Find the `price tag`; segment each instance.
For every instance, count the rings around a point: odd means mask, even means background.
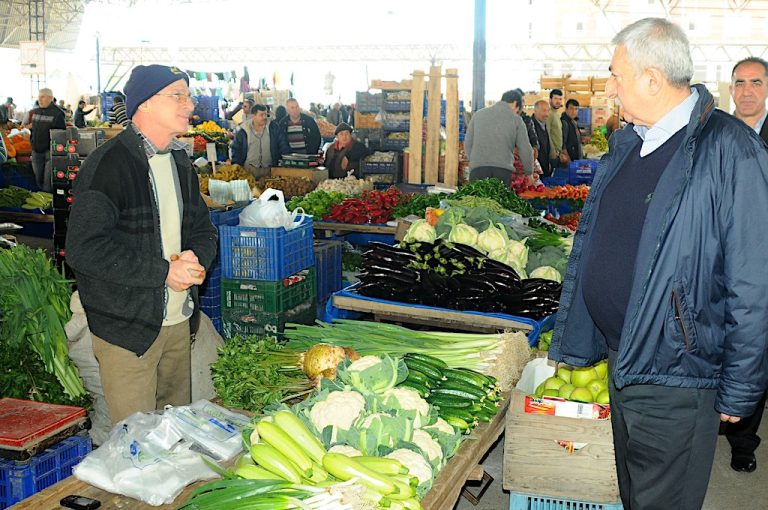
[[[206,144],[206,149],[207,159],[211,162],[215,163],[217,160],[216,146],[215,143],[209,142],[207,143]]]

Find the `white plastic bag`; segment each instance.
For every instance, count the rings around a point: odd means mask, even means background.
[[[241,432],[249,423],[248,417],[230,411],[206,400],[200,400],[188,406],[171,407],[166,409],[166,414],[174,418],[174,424],[182,433],[185,438],[192,440],[221,460],[229,460],[241,452],[243,447],[242,443]]]
[[[73,469],[73,473],[78,479],[109,492],[120,494],[157,506],[171,503],[186,486],[196,481],[214,478],[216,474],[204,463],[202,454],[194,449],[195,443],[184,438],[173,417],[159,414],[135,413],[117,424],[104,444],[86,456],[84,460]]]
[[[292,212],[287,211],[285,204],[284,196],[282,191],[269,188],[261,194],[258,200],[254,201],[250,204],[240,213],[239,220],[241,226],[255,227],[278,228],[283,227],[287,230],[293,229],[301,225],[305,216],[303,208],[298,208]]]

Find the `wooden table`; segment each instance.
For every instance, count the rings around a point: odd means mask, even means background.
[[[459,499],[462,489],[471,472],[503,432],[510,397],[506,394],[498,413],[491,422],[479,425],[473,433],[476,438],[465,441],[460,447],[456,455],[450,459],[421,503],[425,510],[443,510],[452,508]],[[64,497],[71,494],[81,495],[101,501],[100,510],[171,510],[186,501],[190,493],[206,481],[197,482],[185,488],[171,505],[153,506],[125,496],[110,493],[96,488],[71,476],[66,479],[32,496],[13,506],[13,510],[49,510],[60,509],[59,501]]]
[[[324,221],[313,221],[314,232],[318,233],[318,237],[329,237],[333,235],[339,235],[351,233],[378,234],[384,234],[395,235],[398,226],[382,225],[360,224],[353,224]]]

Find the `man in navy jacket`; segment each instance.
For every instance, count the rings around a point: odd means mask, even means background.
[[[634,23],[617,34],[606,95],[620,100],[628,125],[611,136],[609,152],[601,161],[580,222],[563,287],[550,358],[583,367],[608,357],[610,395],[617,471],[622,502],[626,510],[657,508],[700,509],[707,489],[720,421],[735,423],[753,413],[767,386],[768,272],[763,268],[768,238],[755,224],[754,211],[768,207],[768,155],[758,135],[748,126],[714,107],[713,96],[701,85],[690,86],[693,69],[687,38],[679,27],[663,19],[649,18]]]

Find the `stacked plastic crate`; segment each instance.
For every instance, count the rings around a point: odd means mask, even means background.
[[[225,338],[250,335],[280,339],[286,323],[312,323],[316,316],[316,301],[317,295],[312,220],[308,217],[297,227],[292,229],[233,226],[224,225],[219,227],[222,276],[221,284],[222,333]]]
[[[355,137],[360,141],[364,143],[369,150],[377,150],[381,149],[383,133],[381,126],[374,127],[375,117],[381,111],[382,103],[382,93],[356,92],[356,120],[354,132]],[[366,120],[363,122],[356,122]]]
[[[314,248],[316,275],[317,301],[321,305],[329,298],[332,293],[342,289],[342,242],[333,240],[314,241]]]

